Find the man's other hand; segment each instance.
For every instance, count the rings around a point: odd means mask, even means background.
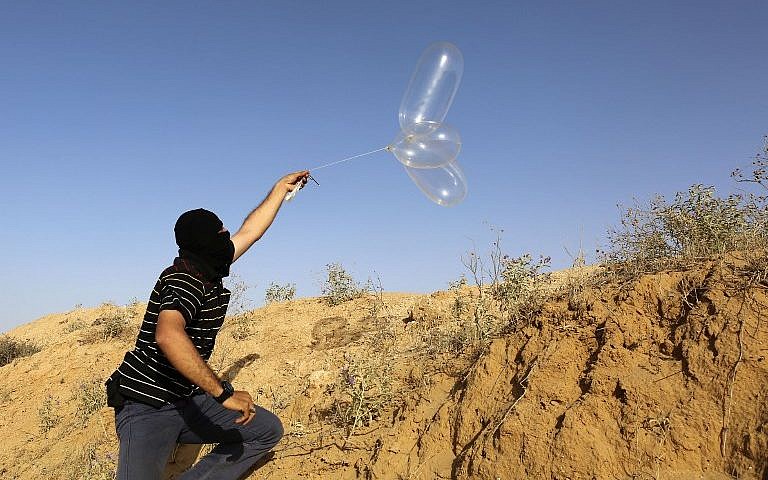
[[[255,405],[250,394],[245,391],[235,391],[232,396],[225,400],[222,404],[227,409],[240,412],[243,415],[235,420],[235,424],[246,425],[255,417]]]

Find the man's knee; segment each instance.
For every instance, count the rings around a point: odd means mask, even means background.
[[[281,421],[275,414],[265,409],[260,408],[252,422],[259,422],[259,435],[253,443],[258,443],[269,448],[271,448],[279,442],[285,432]]]
[[[268,439],[267,441],[273,446],[278,443],[284,434],[284,428],[280,419],[276,415],[269,411],[269,417],[270,417],[268,430],[269,432]]]

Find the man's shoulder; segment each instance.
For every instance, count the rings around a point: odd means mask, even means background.
[[[213,285],[209,282],[201,272],[195,268],[193,264],[183,259],[177,258],[172,265],[166,268],[160,275],[159,279],[161,282],[178,281],[191,283],[202,291],[209,291]]]

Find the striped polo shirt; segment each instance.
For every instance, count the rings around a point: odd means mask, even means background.
[[[224,287],[221,280],[214,283],[208,281],[192,263],[177,257],[173,265],[162,272],[152,291],[134,349],[126,353],[122,363],[107,381],[107,386],[112,381],[117,381],[117,391],[125,397],[158,407],[202,391],[184,377],[172,366],[156,343],[155,334],[159,313],[163,310],[175,310],[180,312],[186,320],[185,330],[201,357],[208,362],[214,347],[216,336],[223,323],[231,292]]]

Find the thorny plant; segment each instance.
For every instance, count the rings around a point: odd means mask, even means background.
[[[371,323],[374,331],[373,345],[377,345],[379,349],[385,349],[390,347],[396,339],[397,335],[394,326],[390,320],[391,315],[387,306],[384,300],[384,290],[382,284],[381,279],[377,274],[376,281],[369,280],[368,285],[368,295],[369,299],[368,310],[368,319]]]
[[[543,271],[549,267],[550,257],[541,257],[535,262],[529,253],[513,259],[502,251],[502,230],[491,225],[490,230],[495,236],[486,255],[482,255],[474,248],[460,258],[473,285],[468,287],[467,277],[463,276],[457,280],[449,283],[449,290],[453,295],[450,311],[450,321],[427,327],[423,339],[429,355],[436,355],[444,353],[457,354],[482,348],[493,337],[519,328],[529,323],[538,312],[550,294],[546,287],[549,283],[549,275]]]
[[[247,295],[250,287],[242,278],[238,273],[233,273],[225,279],[225,287],[230,291],[229,303],[227,309],[227,316],[232,317],[241,315],[246,312],[251,303]]]
[[[469,308],[468,297],[464,290],[467,285],[467,278],[463,275],[458,279],[448,283],[448,291],[453,293],[454,298],[451,307],[451,311],[452,317],[456,322],[460,322],[468,312]]]
[[[369,291],[368,287],[364,285],[360,285],[346,269],[339,263],[326,264],[326,278],[321,284],[321,294],[328,305],[335,306],[353,299],[359,298]]]
[[[462,262],[472,276],[478,293],[473,305],[473,318],[477,334],[477,339],[481,341],[499,332],[515,330],[521,325],[529,322],[538,312],[547,296],[545,286],[549,280],[548,274],[544,272],[550,266],[550,257],[540,256],[536,262],[529,253],[518,257],[511,257],[503,252],[501,244],[503,230],[491,227],[496,236],[485,259],[474,249],[462,257]]]
[[[225,287],[231,292],[225,320],[216,337],[216,343],[208,365],[219,375],[230,362],[238,342],[243,340],[252,334],[251,327],[251,317],[247,311],[250,304],[250,300],[247,295],[250,288],[238,274],[234,273],[227,278]],[[221,335],[224,331],[229,335]]]
[[[353,435],[358,427],[368,425],[379,417],[384,408],[389,404],[392,398],[392,387],[391,383],[392,367],[392,362],[386,360],[383,355],[362,359],[345,354],[345,366],[341,369],[339,379],[336,385],[338,395],[333,405],[333,414],[338,425],[347,428],[347,440]]]
[[[499,317],[494,310],[493,298],[489,296],[489,288],[492,292],[499,283],[504,257],[501,248],[501,237],[504,231],[491,226],[491,231],[495,233],[496,237],[491,243],[491,248],[486,259],[482,257],[475,247],[461,258],[462,263],[470,274],[476,288],[477,297],[472,299],[472,303],[470,307],[472,322],[474,326],[473,340],[481,343],[498,330]]]

